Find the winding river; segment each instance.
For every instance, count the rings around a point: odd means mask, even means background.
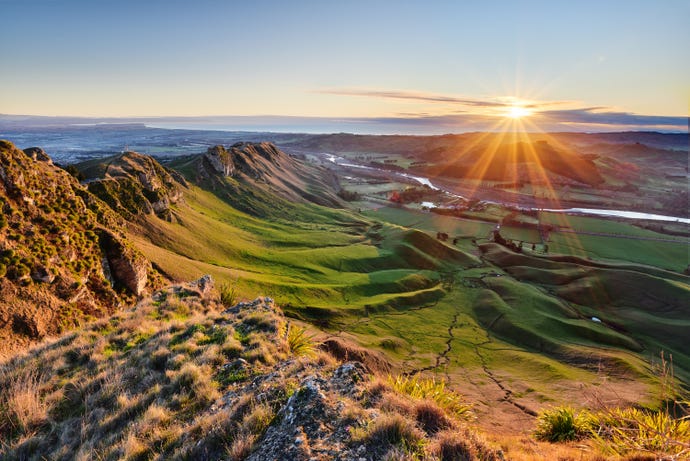
[[[690,218],[677,217],[633,211],[602,209],[580,208],[554,209],[532,208],[527,209],[560,213],[599,216],[615,217],[627,219],[648,220],[671,222],[677,222],[686,224],[690,224]],[[347,159],[330,154],[326,154],[327,160],[340,166],[377,171],[388,174],[394,175],[415,181],[432,189],[442,191],[457,197],[465,198],[461,196],[433,184],[429,178],[417,176],[406,173],[386,170],[369,166],[350,163]],[[503,205],[516,206],[520,205],[502,202]]]

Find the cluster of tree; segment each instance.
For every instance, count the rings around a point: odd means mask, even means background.
[[[520,253],[523,251],[523,246],[525,242],[521,241],[516,242],[516,241],[506,239],[502,236],[498,230],[493,230],[493,241],[515,252]],[[544,244],[543,249],[544,253],[548,253],[548,245]],[[532,251],[536,251],[536,244],[532,243],[531,248]]]
[[[463,217],[468,217],[473,218],[473,216],[465,214],[466,209],[460,208],[448,208],[437,207],[429,209],[431,212],[436,214],[448,216]],[[486,220],[484,221],[499,222],[499,218],[492,216],[486,216],[481,219]]]
[[[369,165],[376,168],[389,170],[394,171],[405,171],[405,168],[402,167],[398,165],[388,163],[384,163],[376,161],[370,161]]]
[[[411,187],[406,189],[402,191],[393,191],[389,197],[389,199],[391,202],[404,204],[420,202],[429,195],[431,191],[428,187],[422,188]]]
[[[86,179],[83,173],[77,169],[74,165],[69,165],[62,167],[62,168],[79,181],[82,181]],[[62,165],[57,165],[60,166]]]
[[[523,182],[509,182],[507,183],[502,183],[496,184],[492,187],[494,188],[499,189],[520,189],[525,186]]]
[[[361,199],[361,195],[357,192],[355,191],[351,191],[344,189],[340,189],[337,194],[338,196],[344,200],[349,202],[353,201],[357,201]]]

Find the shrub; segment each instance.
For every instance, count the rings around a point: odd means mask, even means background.
[[[237,291],[236,282],[231,284],[229,283],[222,283],[219,289],[220,293],[220,299],[222,304],[226,307],[230,307],[234,306],[237,302]]]
[[[574,409],[569,407],[557,407],[543,411],[538,417],[537,426],[534,435],[539,440],[551,442],[561,442],[565,441],[578,440],[586,436],[589,432],[592,425],[592,417],[588,412],[583,411],[576,413]]]
[[[361,199],[361,197],[359,193],[355,191],[352,191],[344,189],[340,189],[337,194],[339,197],[346,201],[357,201]]]
[[[289,324],[287,334],[287,341],[290,352],[294,355],[299,356],[312,356],[315,352],[315,344],[313,336],[308,334],[304,328],[298,326],[290,325]]]

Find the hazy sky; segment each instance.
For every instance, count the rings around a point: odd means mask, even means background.
[[[0,114],[103,116],[282,115],[328,117],[384,117],[409,118],[495,116],[505,112],[516,96],[535,110],[551,111],[563,117],[569,113],[670,116],[687,118],[690,99],[690,0],[610,1],[403,1],[315,1],[37,0],[0,0],[0,59]]]

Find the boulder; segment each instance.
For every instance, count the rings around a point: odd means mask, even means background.
[[[52,165],[52,160],[48,154],[41,148],[37,147],[32,147],[22,150],[26,155],[34,160],[39,161],[46,162]]]

